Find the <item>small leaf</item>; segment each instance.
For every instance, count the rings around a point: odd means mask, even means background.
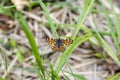
[[[95,53],[95,56],[99,58],[104,58],[104,55],[101,53]]]
[[[9,39],[11,46],[15,48],[16,46],[16,41],[14,39],[10,38],[10,41]]]
[[[0,79],[1,80],[3,80],[1,76]]]
[[[107,80],[120,80],[118,78],[120,75],[120,73],[118,73],[108,78]]]
[[[19,62],[23,62],[24,58],[20,50],[16,50],[16,54],[18,58]]]

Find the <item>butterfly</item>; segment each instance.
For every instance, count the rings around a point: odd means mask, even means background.
[[[46,39],[48,43],[51,47],[53,51],[57,51],[64,52],[67,46],[68,46],[73,43],[73,40],[68,38],[69,39],[63,39],[57,38],[59,39],[50,38],[48,38]]]

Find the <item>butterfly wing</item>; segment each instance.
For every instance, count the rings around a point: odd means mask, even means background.
[[[55,44],[55,39],[51,38],[48,38],[46,39],[49,45],[52,46]]]
[[[59,51],[62,52],[64,52],[66,48],[63,44],[62,46],[59,47]]]
[[[58,47],[56,46],[52,46],[52,49],[54,52],[58,51]]]
[[[68,39],[63,40],[64,47],[65,46],[70,46],[68,45],[72,44],[73,40],[68,38]]]
[[[61,46],[59,47],[59,51],[64,52],[67,46],[70,46],[68,45],[72,44],[73,41],[70,39],[64,39],[66,40],[62,39],[61,38],[62,42],[61,40]]]
[[[48,43],[51,47],[53,51],[57,51],[58,49],[56,42],[56,39],[51,38],[47,38],[47,41]]]

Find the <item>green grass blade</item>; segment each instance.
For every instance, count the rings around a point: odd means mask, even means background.
[[[101,2],[103,10],[103,14],[104,13],[108,23],[108,25],[111,31],[110,30],[112,38],[117,49],[120,55],[120,50],[119,43],[118,43],[116,34],[114,30],[116,30],[114,28],[116,27],[113,27],[112,23],[108,15],[110,14],[106,11],[108,10],[105,10],[105,7],[102,2]]]
[[[67,75],[66,76],[62,70],[63,75],[65,79],[66,80],[70,80],[70,79]]]
[[[85,2],[84,9],[83,9],[81,14],[80,15],[78,19],[77,25],[74,31],[74,33],[72,38],[74,41],[74,39],[77,35],[77,34],[82,26],[83,21],[84,21],[87,16],[87,15],[91,9],[93,5],[95,0],[86,0]]]
[[[12,14],[9,9],[6,8],[0,5],[0,14],[4,14],[10,16],[12,18],[14,18]]]
[[[41,6],[44,11],[45,14],[48,19],[51,29],[55,38],[59,38],[58,34],[57,34],[55,25],[54,25],[53,21],[50,17],[49,13],[44,3],[40,0],[39,1],[39,2]]]
[[[44,78],[42,74],[39,70],[38,68],[37,70],[36,64],[35,66],[32,62],[32,65],[34,69],[34,70],[37,74],[40,80],[44,80]]]
[[[120,20],[118,15],[116,14],[114,14],[114,18],[116,27],[117,34],[120,41]]]
[[[83,76],[76,74],[73,72],[68,61],[66,62],[69,69],[69,72],[66,73],[70,74],[74,79],[75,80],[79,80],[77,79],[82,80],[86,80]],[[66,76],[65,75],[65,77],[66,77]]]
[[[114,18],[115,25],[116,26],[112,28],[116,28],[116,32],[117,31],[115,34],[115,32],[114,30],[114,34],[116,37],[114,38],[113,36],[114,43],[115,41],[115,45],[118,51],[118,52],[120,56],[120,48],[118,39],[119,39],[120,41],[120,21],[119,17],[115,11],[111,0],[109,0],[109,2],[111,6]],[[117,34],[116,36],[116,33],[118,33]],[[113,32],[112,30],[111,32]],[[117,37],[118,36],[118,38]],[[114,39],[115,39],[115,40],[114,40]]]
[[[36,43],[32,34],[28,28],[27,22],[26,21],[23,16],[20,12],[16,12],[17,19],[19,22],[25,34],[28,39],[30,45],[32,49],[34,57],[35,57],[37,64],[38,62],[38,67],[40,68],[42,73],[44,74],[44,68],[42,64],[42,60],[41,60],[40,56]]]
[[[51,72],[50,70],[51,76],[51,80],[60,80],[59,76],[58,75],[54,69],[53,71],[53,66],[51,64],[50,66]]]
[[[1,80],[3,80],[1,76],[0,79]]]
[[[117,64],[120,68],[120,61],[117,57],[115,53],[114,53],[112,49],[101,36],[97,31],[96,26],[95,28],[94,24],[92,24],[93,28],[95,29],[96,33],[101,40],[101,42],[105,45],[103,46],[111,57]]]
[[[77,80],[86,80],[86,78],[82,76],[75,73],[68,73],[71,75],[75,77],[76,79]]]
[[[120,73],[118,73],[106,79],[109,80],[119,80],[119,78],[118,78],[120,75]]]

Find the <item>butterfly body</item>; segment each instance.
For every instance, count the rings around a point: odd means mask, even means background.
[[[56,40],[56,45],[59,49],[62,45],[62,40],[60,38]]]
[[[58,51],[62,52],[65,51],[66,47],[70,45],[71,43],[72,45],[72,40],[70,39],[62,39],[58,38],[60,39],[47,38],[47,41],[48,43],[51,47],[53,51]]]

